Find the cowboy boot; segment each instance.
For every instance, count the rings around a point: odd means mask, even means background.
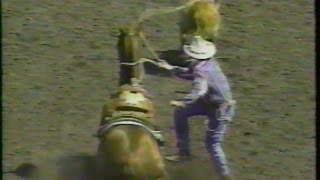
[[[165,160],[173,162],[177,162],[188,161],[192,159],[192,157],[189,152],[181,152],[179,153],[175,153],[177,154],[165,156]]]

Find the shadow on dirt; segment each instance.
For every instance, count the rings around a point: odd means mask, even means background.
[[[89,155],[75,155],[73,156],[66,156],[59,159],[58,164],[58,176],[59,180],[94,180],[98,179],[94,176],[96,166],[95,165],[95,156]],[[166,167],[168,171],[169,175],[172,180],[178,180],[182,179],[189,180],[195,179],[195,177],[190,177],[190,174],[186,173],[185,172],[185,167],[181,166],[181,164],[176,164],[166,163]],[[185,163],[185,166],[189,164],[191,163]]]
[[[59,180],[97,180],[97,177],[94,176],[95,170],[95,158],[94,156],[82,155],[78,155],[76,156],[66,157],[61,160],[60,159],[59,174]],[[196,168],[191,172],[193,173],[186,173],[186,169],[192,167],[193,162],[186,162],[183,164],[176,164],[166,163],[166,168],[169,174],[170,179],[173,180],[182,180],[180,179],[189,180],[194,180],[198,178],[199,176],[199,179],[204,179],[208,178],[203,176],[207,170],[203,170]]]
[[[45,179],[70,180],[93,180],[95,172],[95,156],[84,154],[77,154],[79,155],[65,156],[60,158],[54,161],[57,163],[51,162],[47,162],[46,165],[42,164],[43,165],[37,165],[30,163],[23,163],[13,170],[5,172],[3,172],[3,176],[12,179],[12,178],[19,179],[19,177],[23,179],[28,179],[41,180]]]
[[[3,172],[3,174],[9,173],[24,179],[30,179],[41,180],[51,176],[52,179],[52,175],[59,180],[97,180],[97,177],[95,177],[95,172],[96,164],[95,166],[96,157],[92,155],[84,154],[77,154],[79,155],[65,156],[58,159],[55,168],[54,166],[53,174],[46,174],[47,167],[37,166],[33,164],[27,163],[23,163],[14,170],[6,172]],[[170,180],[178,180],[182,179],[187,180],[201,179],[205,179],[208,177],[202,177],[208,170],[205,168],[193,168],[192,174],[191,172],[186,173],[186,169],[193,167],[193,162],[177,163],[170,163],[166,162],[166,168],[169,174]]]
[[[67,156],[60,158],[57,165],[58,167],[58,175],[59,179],[64,180],[91,180],[94,178],[95,170],[95,156],[91,155],[83,154],[78,154],[80,155]]]
[[[36,165],[29,163],[23,163],[20,165],[15,169],[11,171],[3,172],[3,174],[13,174],[22,178],[30,178],[34,176],[37,172],[38,171],[38,167]]]
[[[171,75],[170,71],[158,67],[153,64],[149,63],[146,63],[144,64],[145,72],[147,75],[151,75],[163,77],[170,77]]]
[[[195,180],[200,179],[198,180],[209,179],[216,179],[216,177],[213,170],[209,169],[212,167],[205,166],[200,168],[195,168],[193,164],[194,164],[195,161],[188,161],[190,162],[176,163],[172,163],[166,162],[166,167],[170,176],[170,179],[173,180]],[[207,173],[210,172],[209,174]]]

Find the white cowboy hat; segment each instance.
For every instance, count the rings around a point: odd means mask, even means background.
[[[216,54],[216,48],[214,44],[210,42],[205,40],[200,36],[195,36],[192,40],[190,45],[185,45],[184,44],[183,49],[185,53],[193,58],[198,59],[206,59],[210,58]]]

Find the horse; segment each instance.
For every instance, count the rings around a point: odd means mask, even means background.
[[[221,22],[221,16],[219,11],[220,5],[218,1],[210,0],[198,0],[183,10],[181,14],[179,23],[180,39],[181,47],[187,43],[191,37],[196,36],[200,36],[204,39],[212,42],[217,35],[220,28]]]
[[[156,128],[154,114],[154,109],[150,95],[138,84],[141,79],[141,68],[140,64],[132,65],[121,64],[120,67],[120,72],[119,87],[117,92],[111,96],[111,98],[103,107],[100,123],[100,127],[98,131],[99,143],[97,155],[97,171],[96,175],[98,180],[167,180],[169,179],[161,153],[158,144],[159,134]],[[120,59],[120,62],[133,63],[138,62],[138,41],[139,27],[132,28],[121,28],[117,46]]]

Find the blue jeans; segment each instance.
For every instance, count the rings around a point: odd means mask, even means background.
[[[207,151],[210,155],[212,161],[219,174],[224,175],[229,174],[229,170],[226,164],[226,160],[225,155],[221,147],[221,143],[223,139],[223,135],[226,133],[227,125],[227,120],[232,120],[234,113],[234,106],[222,107],[209,107],[198,101],[194,103],[182,108],[176,108],[174,114],[174,121],[177,140],[177,147],[180,153],[189,153],[189,134],[188,119],[189,117],[202,115],[203,116],[207,116],[209,121],[207,126],[205,143]]]

